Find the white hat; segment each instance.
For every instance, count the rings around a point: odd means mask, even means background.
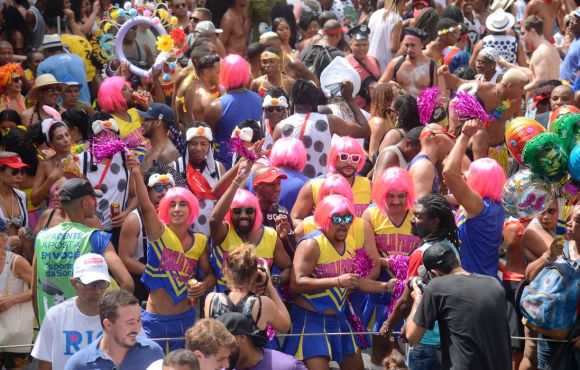
[[[39,46],[37,50],[40,51],[50,48],[63,47],[64,45],[61,41],[60,36],[57,34],[53,34],[51,35],[44,35],[43,41],[41,45]]]
[[[73,265],[73,278],[78,279],[84,284],[89,284],[96,281],[105,281],[110,282],[110,278],[107,263],[102,255],[91,253],[83,255],[76,259]]]
[[[508,10],[511,7],[515,0],[494,0],[490,8],[493,12],[494,11],[498,9]]]
[[[223,32],[223,30],[218,28],[217,30],[214,25],[211,21],[202,21],[197,24],[195,28],[195,32],[198,32],[203,34],[210,33],[218,34]]]
[[[515,17],[510,13],[505,12],[503,9],[498,9],[488,16],[486,23],[486,28],[493,32],[502,32],[507,30],[511,28],[515,25]]]

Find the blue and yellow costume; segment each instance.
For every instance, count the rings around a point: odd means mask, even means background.
[[[416,249],[419,244],[419,238],[411,234],[410,221],[412,217],[412,212],[408,212],[400,225],[395,225],[388,215],[384,213],[378,206],[372,205],[370,209],[370,214],[371,226],[375,234],[375,238],[377,247],[380,257],[385,258],[393,254],[403,254],[408,256]],[[391,293],[375,293],[370,295],[362,315],[362,322],[371,331],[379,331],[382,324],[387,318],[387,307],[391,300]],[[394,277],[391,271],[381,268],[378,281],[388,281]]]
[[[317,292],[302,293],[298,294],[307,301],[316,312],[310,311],[294,304],[291,309],[292,327],[291,334],[349,332],[353,331],[345,316],[345,304],[348,289],[339,287],[334,287]],[[343,356],[356,353],[359,347],[358,341],[353,333],[352,335],[330,336],[303,336],[289,337],[284,344],[284,352],[302,360],[317,357],[329,357],[332,361],[342,362]],[[353,257],[356,249],[353,237],[349,233],[345,241],[345,250],[341,255],[321,231],[317,230],[305,236],[303,240],[314,239],[320,250],[320,254],[313,272],[313,278],[334,278],[346,273],[351,273],[353,268]],[[334,311],[334,315],[324,314],[328,310]],[[305,248],[304,243],[297,248]]]
[[[223,292],[227,289],[227,280],[223,272],[223,268],[226,260],[229,253],[245,243],[235,231],[231,224],[229,224],[227,235],[220,246],[212,246],[210,257],[212,266],[216,275],[217,282],[216,287],[216,291]],[[277,238],[277,234],[274,228],[261,225],[262,235],[257,243],[255,251],[257,256],[266,260],[270,268],[272,268],[274,254]]]
[[[193,244],[189,250],[185,251],[178,236],[167,226],[159,239],[149,242],[148,247],[146,268],[141,280],[151,291],[163,288],[175,305],[187,298],[187,282],[196,275],[197,267],[200,258],[206,247],[208,240],[206,234],[192,233]],[[178,315],[161,315],[143,311],[142,316],[143,329],[149,338],[180,338],[184,336],[185,331],[195,323],[195,309],[193,308]],[[160,344],[166,353],[172,350],[184,347],[184,340],[171,340]]]
[[[361,216],[372,201],[371,196],[371,183],[369,179],[365,177],[360,176],[356,176],[352,186],[352,189],[354,201],[354,207],[357,218]],[[320,188],[325,178],[318,178],[311,181],[313,200],[313,204],[316,205],[318,201],[318,196]]]

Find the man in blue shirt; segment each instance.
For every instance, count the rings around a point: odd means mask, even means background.
[[[99,312],[103,333],[102,338],[94,341],[89,346],[74,354],[66,364],[65,370],[111,369],[136,370],[141,370],[145,369],[154,362],[164,357],[161,347],[151,340],[137,336],[141,329],[141,311],[138,300],[132,295],[122,290],[106,292],[99,305]]]
[[[571,21],[571,29],[574,35],[575,39],[570,46],[568,51],[560,67],[560,79],[568,81],[573,84],[576,79],[577,72],[580,67],[580,44],[579,40],[580,36],[580,10],[576,10],[573,14]]]

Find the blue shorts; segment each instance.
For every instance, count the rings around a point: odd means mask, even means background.
[[[359,348],[359,344],[355,335],[326,336],[322,334],[318,336],[299,336],[287,337],[284,343],[284,352],[301,360],[305,360],[316,357],[326,357],[339,363],[343,361],[343,356],[355,354]],[[352,330],[343,313],[339,316],[326,315],[309,311],[295,305],[292,305],[290,314],[292,321],[291,334],[319,333],[351,333]]]
[[[170,315],[166,316],[151,313],[144,310],[142,312],[142,323],[143,329],[147,337],[154,340],[156,338],[183,338],[186,330],[193,326],[195,322],[196,314],[195,308],[177,315]],[[177,340],[156,341],[162,348],[165,353],[166,354],[176,349],[183,349],[185,346],[185,341],[182,339]]]
[[[368,294],[368,298],[365,306],[362,311],[361,318],[362,323],[366,326],[368,330],[376,332],[380,331],[382,325],[387,319],[387,309],[393,296],[389,293],[374,293],[372,294]],[[377,280],[380,281],[387,282],[392,278],[386,270],[381,269],[380,274]]]

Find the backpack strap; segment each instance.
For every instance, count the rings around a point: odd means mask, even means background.
[[[145,260],[146,261],[147,261],[147,257],[148,241],[144,225],[144,221],[141,209],[138,207],[136,208],[140,222],[141,227],[142,241],[143,256]]]
[[[431,59],[429,69],[431,70],[429,71],[430,77],[430,82],[429,87],[433,86],[434,82],[434,79],[437,65],[436,62]]]
[[[83,176],[86,178],[88,172],[89,160],[88,158],[89,154],[88,152],[84,152],[83,155],[83,170],[82,168]]]
[[[406,58],[406,57],[405,53],[404,55],[400,57],[400,58],[397,62],[394,68],[393,77],[393,81],[397,82],[397,78],[396,77],[399,69],[400,69]]]
[[[257,299],[259,304],[258,308],[258,312],[257,317],[255,321],[256,327],[261,317],[262,311],[262,299],[260,295],[255,295],[256,299]]]

